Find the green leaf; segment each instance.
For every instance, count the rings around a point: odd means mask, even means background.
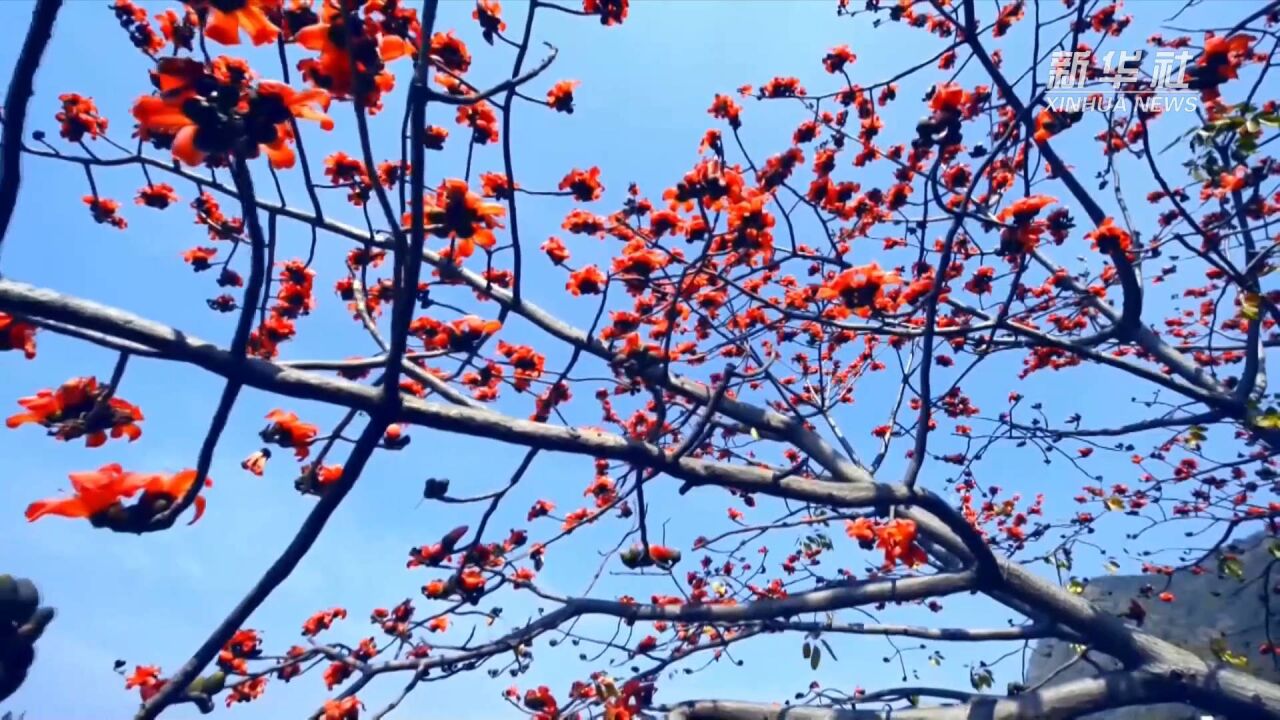
[[[1185,440],[1185,445],[1190,449],[1194,450],[1198,449],[1207,438],[1207,429],[1202,426],[1196,425],[1192,425],[1188,430],[1187,436]]]
[[[1067,588],[1072,594],[1079,595],[1083,594],[1086,584],[1077,578],[1073,577],[1068,581]]]
[[[1245,569],[1243,564],[1238,557],[1231,555],[1224,555],[1219,558],[1219,573],[1237,580],[1243,582],[1245,578]]]
[[[1257,320],[1260,316],[1260,297],[1257,293],[1247,292],[1241,295],[1240,302],[1242,316],[1250,320]]]
[[[1264,429],[1280,429],[1280,412],[1276,412],[1273,408],[1269,408],[1266,412],[1254,418],[1253,423],[1256,427]]]
[[[828,642],[824,639],[820,639],[821,644],[826,650],[828,655],[832,657],[833,660],[838,662],[838,656],[834,652]]]
[[[822,654],[820,647],[813,647],[809,660],[810,660],[810,666],[811,670],[816,671],[820,665]]]
[[[1210,645],[1210,649],[1217,658],[1223,662],[1238,668],[1242,668],[1248,666],[1248,658],[1231,651],[1225,638],[1220,636],[1211,640]]]

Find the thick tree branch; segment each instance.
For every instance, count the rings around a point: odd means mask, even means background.
[[[8,84],[3,110],[3,127],[0,131],[0,249],[2,249],[15,208],[21,180],[21,156],[28,105],[33,93],[34,77],[40,65],[43,54],[51,38],[54,24],[63,0],[37,0],[23,45]]]

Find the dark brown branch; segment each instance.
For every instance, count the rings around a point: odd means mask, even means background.
[[[142,707],[136,715],[134,720],[153,720],[205,668],[232,635],[283,581],[289,576],[314,543],[334,512],[358,479],[389,423],[375,419],[367,425],[348,458],[339,481],[329,486],[288,545],[241,601],[215,629],[190,659],[168,681],[164,688]]]
[[[2,248],[15,208],[21,180],[21,155],[28,105],[34,90],[34,77],[50,39],[55,21],[63,0],[37,0],[23,46],[9,81],[3,111],[3,128],[0,132],[0,248]]]

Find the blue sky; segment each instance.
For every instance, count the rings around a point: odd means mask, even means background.
[[[131,468],[159,471],[192,467],[221,383],[191,368],[134,360],[119,394],[147,413],[140,442],[94,449],[55,442],[31,427],[0,433],[5,476],[0,495],[0,570],[33,578],[60,614],[43,639],[28,683],[1,709],[25,710],[31,720],[123,717],[137,704],[110,667],[116,658],[173,669],[180,665],[282,549],[314,501],[292,490],[292,461],[281,451],[262,479],[241,471],[238,461],[261,445],[256,434],[277,400],[246,390],[213,464],[208,514],[198,524],[140,538],[113,534],[55,518],[28,525],[21,514],[28,502],[65,490],[67,473],[118,461]],[[815,92],[836,88],[819,63],[828,48],[849,43],[860,57],[853,80],[869,84],[944,45],[919,33],[835,17],[834,1],[743,2],[684,0],[637,2],[621,28],[549,11],[539,15],[534,38],[557,45],[560,59],[528,92],[539,97],[555,79],[581,79],[575,115],[518,103],[514,130],[516,179],[527,188],[551,189],[571,167],[602,166],[607,197],[591,209],[609,212],[634,180],[654,200],[692,165],[702,132],[719,124],[705,113],[715,93],[796,74]],[[130,225],[125,233],[94,224],[79,198],[89,190],[77,165],[28,158],[19,206],[1,258],[3,275],[115,305],[224,344],[231,337],[233,318],[208,312],[203,299],[216,294],[212,274],[192,275],[179,254],[206,239],[186,208],[195,191],[175,182],[183,203],[163,213],[131,204],[142,178],[136,167],[95,174],[102,195],[120,200]],[[300,624],[312,611],[343,605],[352,614],[330,637],[353,642],[369,634],[368,611],[416,595],[428,575],[404,570],[405,551],[475,516],[417,502],[423,477],[449,476],[455,492],[482,493],[503,482],[524,451],[418,429],[407,452],[378,455],[302,565],[250,621],[275,651],[297,642]],[[103,2],[68,1],[38,79],[28,128],[45,129],[56,142],[57,94],[74,91],[94,97],[119,141],[130,133],[129,103],[148,90],[145,58],[132,49]],[[660,682],[660,700],[707,696],[782,701],[815,678],[830,686],[875,688],[898,681],[897,666],[879,661],[890,649],[880,638],[846,638],[834,642],[841,659],[812,674],[800,657],[799,638],[768,638],[742,649],[743,669],[722,662],[703,673]],[[1014,383],[1018,359],[992,363],[964,386],[993,416],[1013,388],[1045,402],[1051,417],[1125,415],[1132,388],[1113,373],[1086,369]],[[299,322],[299,338],[284,350],[287,359],[352,356],[374,349],[331,291],[349,243],[321,236],[317,312]],[[88,373],[108,377],[115,357],[104,350],[42,333],[37,361],[0,354],[0,403]],[[573,205],[561,199],[520,199],[530,297],[585,327],[595,307],[563,293],[564,277],[535,250]],[[1061,463],[1046,466],[1032,453],[997,450],[978,469],[980,481],[1032,494],[1045,491],[1058,517],[1070,512],[1081,476]],[[545,453],[493,524],[499,534],[519,525],[534,498],[549,497],[565,510],[578,507],[591,472],[589,459]],[[511,680],[475,674],[421,689],[403,705],[402,717],[480,718],[504,711],[498,694]],[[541,580],[554,592],[578,593],[623,528],[614,521],[585,529],[553,551]],[[671,543],[687,547],[695,535],[728,528],[725,493],[697,491],[677,502],[669,486],[657,486],[651,499]],[[756,161],[784,149],[803,115],[797,106],[746,101],[744,139]],[[218,712],[245,718],[296,716],[317,707],[325,692],[317,674],[270,687],[262,701]],[[883,422],[896,386],[887,374],[863,383],[842,422],[864,458],[876,452],[868,431]],[[497,78],[509,70],[510,48],[484,46],[470,16],[471,2],[445,0],[438,28],[456,28],[473,50],[478,78]],[[600,664],[577,663],[575,650],[542,648],[534,669],[519,685],[548,684],[559,693]],[[941,617],[911,610],[886,616],[893,621],[999,626],[1009,615],[990,603],[956,598]],[[917,651],[911,663],[927,684],[968,686],[965,662],[1002,653],[939,645],[947,660],[935,669]],[[431,107],[429,121],[452,129],[449,151],[428,157],[430,181],[462,174],[461,133],[445,108]],[[335,132],[311,132],[306,140],[314,164],[334,149],[354,147],[350,107],[334,105]],[[0,71],[12,66],[31,3],[1,2]],[[1136,24],[1116,48],[1134,49],[1180,2],[1131,2]],[[903,102],[885,114],[888,137],[907,139],[923,84],[903,82]],[[1093,169],[1100,159],[1092,129],[1063,139],[1058,149],[1074,164]],[[374,123],[379,158],[391,156],[401,94]],[[477,634],[495,636],[532,615],[528,599],[507,594],[503,621]],[[1124,188],[1139,226],[1152,219],[1143,201],[1151,181],[1134,172]],[[284,223],[279,259],[306,255],[306,228]],[[665,592],[670,588],[608,576],[596,594]],[[1131,481],[1126,454],[1105,455],[1090,470]],[[339,416],[332,407],[288,402],[303,418],[327,427]],[[566,237],[576,258],[606,258],[612,244]],[[401,685],[389,678],[360,696],[378,709]],[[571,417],[582,423],[599,423],[598,411],[585,391]],[[501,155],[493,146],[477,150],[475,170],[500,170]],[[953,470],[927,465],[923,483],[940,490]],[[504,338],[538,343],[538,333],[513,322]],[[325,201],[339,218],[359,222],[336,192]],[[526,396],[499,404],[503,410],[526,416],[532,403]],[[521,3],[504,3],[512,32],[524,24]],[[292,203],[303,205],[296,169],[284,177]],[[543,340],[549,368],[562,366],[566,354]],[[1105,527],[1099,542],[1118,553],[1122,534]],[[1015,677],[1012,661],[997,669],[997,688]],[[885,468],[890,477],[901,471],[901,444]],[[1026,44],[1014,36],[1005,48],[1008,61]],[[184,705],[165,716],[195,717],[195,709]],[[855,252],[870,260],[880,254],[874,243]],[[1224,0],[1234,15],[1251,2]],[[864,180],[842,161],[843,178]],[[258,58],[243,46],[227,54]],[[152,13],[176,5],[147,2]]]

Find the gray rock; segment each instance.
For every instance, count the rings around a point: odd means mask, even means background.
[[[1168,578],[1159,575],[1101,576],[1088,581],[1082,596],[1109,612],[1123,616],[1135,600],[1146,613],[1142,629],[1198,655],[1211,664],[1222,664],[1210,647],[1215,638],[1223,638],[1229,651],[1248,659],[1248,665],[1240,669],[1272,682],[1280,682],[1280,657],[1260,655],[1259,646],[1268,641],[1265,593],[1271,592],[1270,637],[1280,644],[1280,595],[1274,591],[1280,581],[1280,567],[1270,550],[1272,540],[1262,533],[1230,544],[1223,550],[1237,555],[1244,569],[1244,580],[1218,573],[1214,557],[1205,561],[1206,572],[1199,575],[1184,570]],[[1027,676],[1031,684],[1039,683],[1078,655],[1069,644],[1054,640],[1038,641],[1028,661]],[[1204,714],[1186,705],[1171,704],[1111,710],[1086,716],[1092,720],[1196,720]],[[1049,684],[1095,675],[1101,670],[1117,669],[1118,664],[1112,659],[1091,651],[1088,656],[1097,666],[1079,661],[1053,678]],[[1166,589],[1176,595],[1174,602],[1162,602],[1157,596]]]

